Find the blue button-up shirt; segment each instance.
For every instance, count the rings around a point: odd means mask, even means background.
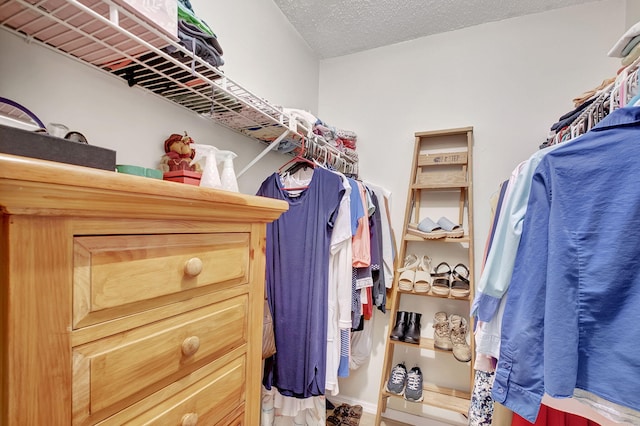
[[[572,396],[575,388],[585,390],[617,404],[640,411],[640,247],[640,107],[617,109],[581,138],[546,154],[534,172],[527,210],[504,314],[500,355],[492,395],[496,400],[533,423],[536,419],[543,393],[559,398]]]

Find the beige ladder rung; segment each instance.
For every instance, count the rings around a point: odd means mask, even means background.
[[[432,153],[420,154],[418,160],[418,167],[427,166],[450,165],[465,165],[468,163],[468,159],[467,152],[440,152],[438,153]]]

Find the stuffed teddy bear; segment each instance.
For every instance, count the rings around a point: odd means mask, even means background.
[[[185,132],[184,136],[177,134],[173,134],[165,140],[164,145],[165,154],[161,159],[159,167],[164,172],[183,170],[201,172],[201,168],[199,164],[190,165],[191,162],[195,155],[195,151],[190,144],[194,143],[193,139]]]

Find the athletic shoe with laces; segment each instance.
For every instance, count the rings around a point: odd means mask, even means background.
[[[404,395],[404,399],[411,402],[423,402],[423,376],[420,368],[416,366],[412,368],[409,372],[407,376],[407,382]]]
[[[402,362],[393,367],[389,378],[385,386],[386,391],[393,394],[398,395],[403,395],[407,379],[407,371],[405,366]]]

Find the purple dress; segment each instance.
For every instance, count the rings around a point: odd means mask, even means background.
[[[284,200],[289,203],[289,209],[277,220],[267,225],[266,278],[268,300],[273,314],[274,331],[277,353],[265,363],[263,383],[268,390],[274,385],[282,395],[302,398],[324,395],[326,371],[327,309],[329,253],[332,228],[344,191],[340,176],[317,166],[307,189],[298,196],[292,198],[283,188],[278,173],[273,173],[262,184],[256,195]]]

